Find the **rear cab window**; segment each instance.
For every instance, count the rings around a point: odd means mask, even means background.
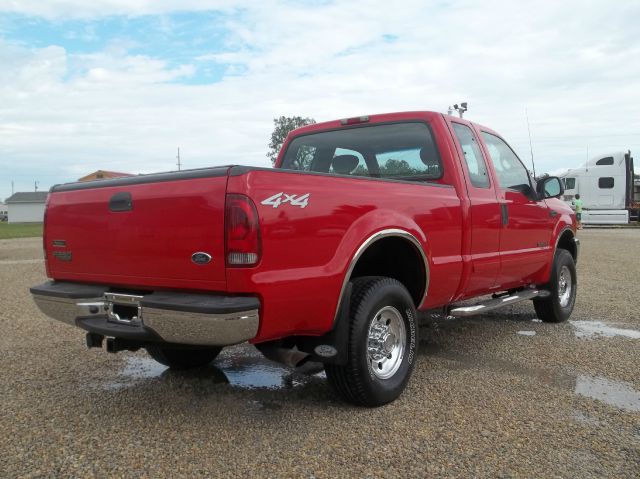
[[[341,175],[413,181],[437,181],[443,177],[443,164],[430,127],[425,122],[403,122],[387,124],[377,124],[307,134],[294,138],[288,146],[280,168],[284,169]]]

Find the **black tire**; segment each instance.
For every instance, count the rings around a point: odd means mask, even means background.
[[[415,364],[418,339],[418,331],[415,306],[407,289],[397,280],[384,277],[364,277],[353,280],[349,322],[348,360],[346,365],[325,365],[328,382],[337,393],[345,400],[356,405],[376,407],[389,403],[399,397],[407,385]],[[393,358],[391,352],[380,360],[385,362],[385,366],[393,364],[389,371],[374,371],[372,363],[381,365],[369,351],[369,335],[374,321],[383,328],[390,328],[391,320],[382,317],[388,314],[392,315],[394,325],[404,324],[394,332],[400,336],[403,327],[404,352]],[[397,340],[394,333],[388,343],[380,341],[378,344],[386,348]],[[379,377],[384,372],[392,375],[383,378]],[[387,350],[377,350],[386,354]]]
[[[545,322],[558,323],[566,321],[570,316],[574,308],[575,304],[577,289],[577,277],[575,263],[573,257],[567,250],[559,249],[555,255],[551,273],[550,282],[542,287],[550,292],[550,296],[545,298],[540,298],[533,301],[535,310],[539,319]],[[571,287],[570,292],[566,301],[561,301],[561,296],[563,292],[560,285],[560,281],[563,270],[565,275],[568,273],[571,281]]]
[[[145,348],[151,357],[158,362],[173,369],[180,370],[190,369],[205,366],[214,360],[222,350],[222,347],[193,348],[189,347],[171,346],[159,344],[147,345]]]

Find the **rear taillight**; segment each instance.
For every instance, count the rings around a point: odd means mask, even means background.
[[[226,199],[225,224],[226,250],[226,264],[230,267],[252,266],[258,263],[260,259],[261,249],[261,245],[258,214],[255,206],[251,199],[243,195],[235,194],[227,194]]]

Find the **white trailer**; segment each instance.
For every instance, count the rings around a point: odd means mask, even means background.
[[[628,224],[630,216],[630,210],[637,215],[634,209],[638,207],[634,198],[634,174],[633,161],[630,150],[626,152],[618,152],[594,157],[581,167],[569,170],[561,175],[565,186],[564,200],[571,204],[576,194],[580,194],[583,204],[582,223],[587,224]]]

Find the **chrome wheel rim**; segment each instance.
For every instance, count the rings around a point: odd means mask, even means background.
[[[567,266],[562,266],[560,273],[558,277],[558,294],[559,302],[561,307],[565,307],[569,304],[571,297],[573,287],[572,280],[571,272]]]
[[[402,362],[406,348],[406,327],[401,313],[395,308],[390,306],[386,306],[378,311],[374,316],[369,326],[367,342],[367,354],[369,367],[373,375],[380,379],[387,379],[393,376],[398,370]]]

